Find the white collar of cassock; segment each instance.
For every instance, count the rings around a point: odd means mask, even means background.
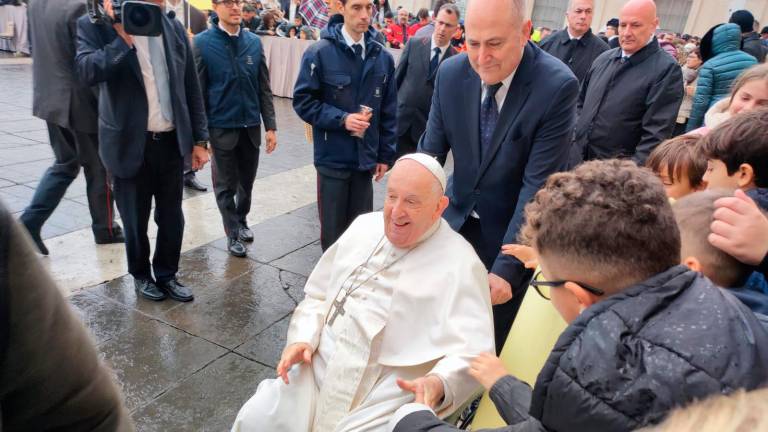
[[[430,238],[437,230],[442,222],[442,218],[439,218],[417,241],[415,245],[407,249],[405,248],[400,248],[395,246],[387,239],[386,243],[390,244],[395,251],[402,252],[407,252],[417,247]]]

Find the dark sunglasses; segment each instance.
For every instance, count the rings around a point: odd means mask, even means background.
[[[541,270],[535,274],[533,279],[529,285],[535,288],[535,289],[540,296],[546,300],[551,300],[550,296],[543,293],[540,287],[546,287],[551,288],[561,286],[568,282],[574,282],[587,291],[597,296],[602,296],[606,293],[602,290],[580,282],[563,280],[553,281],[539,280],[541,276]]]

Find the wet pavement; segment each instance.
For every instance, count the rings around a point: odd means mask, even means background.
[[[254,200],[252,229],[256,238],[246,258],[233,258],[226,251],[223,232],[210,189],[207,193],[185,192],[185,213],[187,224],[179,280],[192,288],[196,298],[192,303],[179,303],[169,299],[157,303],[135,297],[132,278],[125,274],[122,245],[93,246],[83,176],[78,177],[42,232],[53,253],[42,261],[59,283],[67,286],[70,304],[79,312],[105,362],[113,368],[139,431],[227,431],[241,405],[252,395],[261,380],[272,376],[283,347],[290,315],[303,295],[303,285],[321,254],[310,145],[305,142],[303,124],[292,111],[290,100],[275,98],[278,120],[278,148],[273,155],[262,154]],[[0,58],[0,74],[5,93],[0,103],[0,199],[17,217],[28,203],[41,176],[53,160],[44,123],[31,116],[31,66],[28,60]],[[88,279],[73,274],[73,260],[97,272]],[[197,174],[200,181],[210,187],[210,167]],[[375,202],[381,203],[382,185],[377,186]]]

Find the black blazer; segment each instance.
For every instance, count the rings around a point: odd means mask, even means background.
[[[434,86],[434,74],[429,76],[429,66],[432,55],[431,48],[431,38],[411,38],[406,45],[395,72],[395,76],[398,93],[398,137],[404,135],[410,128],[412,139],[417,143],[426,128]],[[458,52],[450,44],[440,61],[441,63]]]
[[[580,83],[584,80],[594,60],[603,52],[609,49],[608,44],[604,42],[598,37],[594,35],[590,29],[578,40],[572,41],[566,27],[554,33],[546,38],[540,43],[540,47],[545,51],[559,59],[569,66],[576,76]]]
[[[75,65],[77,21],[86,11],[85,2],[81,0],[32,0],[28,8],[30,40],[33,46],[33,115],[62,127],[80,132],[95,134],[97,130],[97,98],[95,90],[79,81]]]
[[[80,77],[86,84],[99,86],[99,118],[98,127],[100,144],[99,153],[106,168],[117,178],[130,178],[136,175],[144,160],[148,112],[148,104],[145,93],[140,65],[134,48],[130,48],[117,34],[110,24],[92,24],[85,15],[78,20],[78,45],[76,63]],[[186,31],[178,21],[163,15],[163,38],[168,67],[175,127],[180,155],[185,156],[191,152],[193,143],[208,140],[207,121],[194,61]]]
[[[499,253],[502,243],[514,243],[523,218],[523,209],[550,175],[565,167],[569,151],[569,138],[574,122],[579,85],[573,73],[560,61],[529,42],[512,81],[494,132],[490,151],[480,160],[480,126],[481,80],[470,64],[466,54],[456,55],[444,62],[438,71],[427,128],[419,144],[419,150],[444,160],[449,150],[453,152],[454,168],[446,194],[451,201],[443,216],[455,230],[459,231],[474,209],[479,215],[487,255],[497,257],[490,270],[509,282],[518,290],[527,275],[521,263],[512,257]]]
[[[575,166],[585,160],[631,157],[635,162],[642,166],[653,149],[672,134],[684,93],[682,71],[676,61],[662,49],[655,38],[623,63],[621,47],[606,51],[595,60],[582,85],[577,106],[579,117],[574,133],[570,166]]]

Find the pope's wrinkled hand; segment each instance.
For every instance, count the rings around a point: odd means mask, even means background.
[[[493,354],[487,353],[482,353],[472,361],[469,371],[469,374],[479,382],[486,390],[490,390],[493,385],[501,378],[509,374],[508,373],[501,360]]]
[[[513,296],[511,284],[496,274],[489,273],[488,277],[490,289],[490,295],[492,304],[495,305],[503,304],[511,300]]]
[[[310,365],[313,352],[313,348],[307,343],[295,343],[286,347],[283,352],[280,360],[277,366],[277,374],[283,379],[284,383],[289,385],[288,372],[293,365],[299,363],[303,362]]]
[[[426,405],[435,410],[442,402],[444,398],[444,389],[442,380],[438,377],[434,375],[426,375],[428,376],[418,378],[414,380],[410,380],[397,379],[397,384],[402,389],[414,393],[415,397],[415,402]]]

